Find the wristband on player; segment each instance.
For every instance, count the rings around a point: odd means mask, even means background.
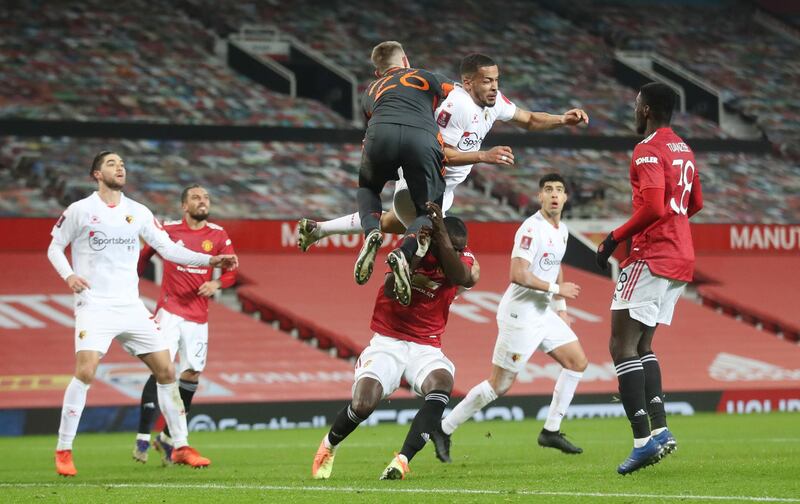
[[[418,241],[418,246],[416,251],[415,254],[416,256],[421,258],[425,256],[427,252],[429,247],[428,248],[429,243],[428,242],[420,243]]]
[[[547,291],[553,294],[559,294],[560,290],[559,284],[555,283],[550,283]]]
[[[566,299],[560,298],[558,299],[552,299],[550,305],[553,310],[557,312],[564,311],[568,310],[567,309]]]

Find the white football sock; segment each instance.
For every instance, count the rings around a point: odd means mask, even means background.
[[[497,395],[488,381],[483,381],[471,389],[466,396],[450,413],[442,422],[442,429],[444,433],[450,435],[463,423],[472,417],[486,405],[497,399]]]
[[[562,370],[556,382],[551,403],[546,421],[544,425],[544,429],[554,432],[558,432],[563,418],[573,398],[577,387],[584,373],[561,368]]]
[[[318,234],[320,238],[336,234],[359,234],[363,232],[360,219],[360,216],[358,212],[331,220],[317,223],[318,227]]]
[[[166,384],[157,383],[157,390],[159,406],[169,428],[174,448],[176,449],[188,445],[188,430],[184,405],[181,399],[178,386],[176,382]]]
[[[71,450],[73,442],[77,432],[81,416],[86,402],[87,392],[90,386],[73,376],[65,391],[58,435],[57,450]]]

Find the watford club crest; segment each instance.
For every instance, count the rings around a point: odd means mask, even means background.
[[[210,252],[213,248],[213,242],[210,240],[204,240],[201,245],[202,249],[206,252]]]
[[[86,330],[81,330],[78,335],[79,339],[83,340],[86,336],[87,332]]]
[[[132,215],[126,215],[125,218],[126,222],[130,224],[133,223],[134,219],[134,216]]]
[[[512,361],[516,363],[518,361],[521,359],[521,355],[519,354],[512,354],[512,358],[511,356]]]

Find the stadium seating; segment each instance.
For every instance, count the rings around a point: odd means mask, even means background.
[[[556,113],[575,107],[584,107],[592,117],[588,128],[563,130],[578,134],[631,134],[632,106],[636,92],[623,86],[610,76],[610,52],[601,38],[592,35],[533,2],[518,0],[494,3],[448,0],[437,3],[434,10],[424,2],[380,3],[358,0],[339,5],[334,13],[313,0],[233,2],[222,4],[209,0],[185,0],[177,2],[221,35],[227,35],[245,24],[266,24],[276,27],[300,40],[357,76],[363,88],[374,76],[369,57],[372,46],[383,40],[401,40],[412,64],[458,79],[458,60],[470,52],[483,52],[497,59],[501,70],[501,88],[521,106],[534,110],[544,110]],[[682,115],[675,121],[681,132],[696,137],[722,137],[722,133],[715,124],[696,117]]]
[[[377,41],[403,36],[412,63],[456,77],[458,59],[471,50],[495,55],[503,72],[503,90],[522,106],[536,110],[562,111],[575,106],[585,107],[593,117],[589,128],[567,130],[577,134],[631,134],[631,104],[636,93],[610,77],[611,50],[615,47],[657,50],[682,63],[723,90],[727,103],[758,119],[773,141],[789,149],[800,128],[797,99],[792,91],[798,70],[789,64],[798,45],[754,22],[749,12],[727,8],[674,5],[629,7],[595,3],[580,4],[575,24],[536,3],[518,0],[501,4],[490,19],[485,16],[486,3],[446,1],[438,6],[433,16],[420,1],[391,6],[360,0],[341,6],[334,17],[311,0],[297,2],[267,1],[221,4],[207,0],[176,0],[161,3],[156,10],[141,0],[126,3],[109,12],[99,0],[62,2],[43,10],[41,2],[23,2],[4,7],[0,33],[0,61],[5,69],[0,79],[0,117],[166,122],[200,124],[266,124],[283,126],[348,127],[348,123],[319,103],[300,99],[292,100],[260,88],[229,69],[211,55],[214,37],[197,20],[224,36],[249,23],[270,24],[298,38],[355,74],[363,85],[373,76],[367,55]],[[725,137],[716,124],[688,114],[675,119],[676,130],[689,137]],[[646,14],[666,20],[654,31],[635,22]],[[714,17],[725,24],[704,25],[693,20]],[[115,26],[113,38],[95,26]],[[102,61],[111,71],[98,71],[96,61]],[[493,37],[497,26],[503,26],[502,35]]]
[[[0,137],[0,215],[57,216],[63,207],[94,189],[85,168],[96,152],[110,146],[124,155],[129,173],[127,192],[134,198],[147,202],[157,215],[172,216],[178,211],[176,197],[184,186],[197,181],[212,189],[216,218],[249,218],[294,219],[300,215],[327,218],[356,210],[354,205],[361,148],[351,144],[310,144],[283,142],[222,142],[124,141]],[[475,166],[469,182],[460,186],[452,213],[468,220],[489,221],[516,220],[537,210],[538,178],[547,171],[559,171],[567,177],[573,192],[566,214],[572,218],[623,218],[630,213],[629,153],[591,150],[515,149],[517,162],[513,169],[484,165]],[[800,218],[800,167],[779,157],[728,153],[697,153],[707,203],[696,222],[797,222]],[[388,185],[383,198],[388,202],[390,189]]]
[[[269,91],[234,72],[211,53],[215,37],[180,10],[165,2],[154,3],[138,0],[117,3],[112,10],[101,0],[73,1],[55,3],[39,1],[2,3],[0,15],[0,118],[47,119],[197,124],[239,124],[317,127],[349,127],[349,123],[326,107],[312,100],[294,99]]]
[[[325,218],[355,211],[355,194],[361,146],[350,144],[313,144],[278,142],[197,142],[80,140],[64,138],[17,139],[6,137],[0,140],[0,215],[57,216],[67,204],[95,190],[86,167],[96,152],[109,147],[119,151],[125,160],[128,173],[127,194],[146,203],[158,215],[169,217],[179,212],[177,197],[186,185],[196,182],[209,186],[214,202],[215,218],[248,218],[295,219],[302,215]],[[512,220],[518,218],[515,211],[478,191],[464,187],[454,211],[469,220]],[[387,186],[384,199],[388,204],[391,186]]]
[[[566,176],[572,187],[572,199],[566,214],[574,218],[615,218],[627,216],[630,212],[630,190],[629,179],[630,153],[592,150],[515,149],[515,167],[511,169],[485,165],[477,165],[472,174],[475,186],[521,210],[521,214],[529,214],[538,207],[535,196],[538,189],[538,179],[543,172],[558,171]],[[780,157],[730,153],[705,152],[696,154],[697,165],[700,171],[706,203],[703,210],[692,220],[696,222],[791,223],[800,220],[800,165]]]
[[[760,24],[754,15],[754,7],[735,3],[710,4],[673,2],[640,4],[597,2],[577,2],[570,5],[571,18],[579,25],[605,38],[612,46],[623,49],[655,51],[686,67],[723,91],[723,101],[749,116],[754,117],[773,142],[795,150],[800,133],[800,99],[796,91],[800,68],[788,62],[795,61],[800,44],[796,41]],[[643,21],[657,19],[658,23]]]

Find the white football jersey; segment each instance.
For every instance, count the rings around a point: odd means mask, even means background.
[[[482,107],[476,104],[467,91],[457,85],[436,110],[435,115],[439,129],[445,143],[463,152],[479,151],[483,141],[496,120],[507,121],[512,119],[516,111],[516,106],[498,90],[496,102],[493,107]],[[448,186],[456,186],[465,180],[469,174],[473,165],[446,166],[445,181]]]
[[[144,206],[122,195],[119,204],[112,207],[108,205],[95,192],[88,197],[71,204],[61,216],[52,230],[52,240],[48,256],[59,274],[65,279],[73,273],[87,280],[90,288],[75,296],[75,309],[88,305],[124,305],[137,302],[139,298],[137,266],[140,249],[140,236],[164,257],[171,261],[194,266],[208,266],[211,256],[191,251],[173,242],[149,210]],[[67,263],[63,251],[67,245],[71,245],[72,267]]]
[[[569,233],[566,224],[562,221],[555,227],[542,216],[541,212],[537,212],[522,223],[515,236],[512,257],[522,258],[530,263],[529,270],[534,276],[546,282],[552,283],[557,281],[560,265],[565,252]],[[497,319],[512,323],[525,321],[532,317],[543,314],[548,307],[552,294],[511,283],[506,290],[498,307]]]

